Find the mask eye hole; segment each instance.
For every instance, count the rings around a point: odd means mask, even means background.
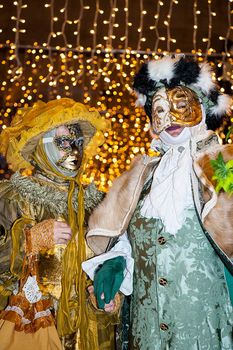
[[[156,113],[159,114],[163,113],[164,111],[164,109],[160,106],[159,105],[156,109]]]
[[[79,148],[83,148],[84,141],[83,137],[81,137],[75,140],[75,146]]]
[[[184,102],[179,102],[177,105],[177,109],[182,109],[186,107],[186,103]]]
[[[182,99],[181,98],[183,99],[187,97],[186,96],[184,92],[178,91],[176,94],[176,98]]]
[[[70,146],[70,141],[68,140],[62,140],[61,143],[61,147],[65,148],[69,148]]]
[[[66,151],[70,151],[71,149],[71,144],[73,140],[73,138],[69,136],[63,135],[65,136],[58,136],[54,138],[54,142],[56,146],[59,150]]]

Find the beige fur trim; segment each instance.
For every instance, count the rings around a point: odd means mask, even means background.
[[[194,169],[197,176],[201,182],[208,192],[209,196],[208,200],[204,200],[206,202],[202,211],[201,217],[203,222],[210,211],[216,204],[217,200],[217,195],[216,193],[213,185],[209,178],[206,175],[201,164],[202,163],[204,158],[208,157],[209,160],[214,159],[214,155],[218,153],[218,149],[220,153],[220,147],[223,147],[218,144],[216,145],[211,147],[211,150],[209,151],[200,152],[196,158],[194,162]]]
[[[211,236],[224,253],[231,259],[233,258],[233,214],[232,216],[233,208],[233,197],[221,190],[218,195],[215,190],[215,182],[211,179],[214,173],[210,163],[210,159],[216,159],[219,152],[221,152],[225,162],[233,158],[233,145],[216,145],[215,147],[211,147],[211,151],[202,152],[194,164],[195,170],[200,180],[204,186],[204,199],[205,203],[202,214],[202,219],[205,227]]]
[[[138,202],[141,191],[146,180],[151,171],[152,167],[158,162],[160,158],[151,158],[147,156],[138,156],[134,160],[130,169],[122,174],[120,177],[115,180],[111,189],[103,201],[94,211],[89,220],[89,231],[86,237],[89,247],[97,254],[105,252],[109,244],[111,238],[113,238],[123,234],[127,227]]]

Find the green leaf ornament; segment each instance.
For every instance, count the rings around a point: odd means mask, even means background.
[[[217,183],[215,188],[216,192],[218,192],[222,189],[226,192],[232,195],[233,191],[233,159],[226,162],[224,161],[222,153],[220,152],[216,160],[210,160],[211,165],[214,170],[214,174],[212,178],[214,181],[215,179]]]

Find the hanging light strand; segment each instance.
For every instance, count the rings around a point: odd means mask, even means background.
[[[96,41],[97,33],[97,29],[98,17],[100,9],[99,4],[99,0],[96,0],[96,5],[94,18],[93,23],[93,29],[89,32],[93,35],[92,46],[92,57],[93,57],[95,52],[97,43]]]
[[[142,35],[143,29],[143,25],[144,13],[143,4],[143,0],[140,0],[140,22],[138,30],[139,34],[137,48],[137,50],[140,50],[141,48]]]
[[[80,36],[81,26],[84,10],[84,4],[83,0],[80,0],[80,10],[78,19],[75,21],[73,22],[77,23],[76,40],[76,48],[81,51],[80,54],[79,61],[79,69],[77,70],[77,74],[74,81],[73,82],[73,86],[76,86],[80,78],[83,76],[85,68],[84,62],[81,53],[83,51],[83,47],[81,46],[80,45],[80,40],[81,34]]]
[[[232,29],[231,20],[231,12],[232,14],[231,7],[231,2],[233,1],[229,0],[228,3],[228,10],[227,14],[228,18],[228,28],[225,38],[225,44],[224,42],[225,50],[225,56],[228,56],[229,54],[228,50],[228,46],[230,35]]]
[[[106,47],[112,49],[113,30],[113,26],[115,22],[115,16],[116,0],[110,0],[110,13],[108,23],[108,33],[106,39]]]
[[[115,22],[116,9],[117,0],[110,0],[111,2],[111,9],[109,19],[108,35],[106,44],[106,48],[107,50],[105,54],[105,58],[106,66],[104,67],[104,71],[101,73],[103,74],[106,88],[109,86],[110,80],[111,82],[110,76],[115,69],[116,68],[113,55],[111,51],[112,51],[112,41],[115,36],[113,34],[113,30]],[[111,71],[109,68],[112,63],[112,66]]]
[[[3,4],[0,4],[0,9],[1,9],[5,6]],[[2,31],[4,30],[0,29],[0,33],[4,32]]]
[[[45,78],[42,79],[42,83],[46,82],[45,81],[50,79],[54,68],[53,64],[52,51],[51,42],[52,38],[56,36],[55,32],[54,31],[54,0],[51,0],[49,6],[47,3],[45,6],[50,8],[50,32],[47,39],[47,43],[46,46],[48,50],[49,66],[49,71]]]
[[[125,46],[124,44],[125,50],[128,48],[128,33],[129,29],[128,31],[129,23],[129,7],[128,0],[125,0],[125,5],[124,9],[125,15],[125,32],[124,36]]]
[[[164,23],[167,28],[167,51],[170,52],[170,49],[171,39],[172,41],[171,37],[171,33],[170,26],[172,13],[173,5],[173,0],[170,0],[169,10],[167,16],[167,20],[164,21]]]
[[[67,48],[67,42],[66,31],[65,31],[68,18],[68,4],[69,0],[65,0],[64,8],[62,9],[64,14],[64,19],[62,25],[61,32],[64,42],[64,48]]]
[[[22,4],[22,0],[17,0],[19,1],[14,1],[14,5],[18,8],[17,9],[16,17],[13,16],[12,19],[15,20],[15,28],[12,29],[15,33],[14,47],[14,51],[16,63],[16,67],[14,68],[12,72],[12,77],[13,75],[12,81],[19,79],[22,76],[23,70],[22,64],[20,60],[19,53],[19,48],[20,42],[19,37],[21,32],[25,32],[25,30],[24,29],[20,29],[20,22],[24,21],[21,18]]]
[[[207,44],[205,58],[207,58],[209,51],[209,50],[211,46],[212,29],[212,10],[211,6],[212,2],[211,0],[208,0],[208,33]]]
[[[80,0],[80,10],[78,19],[75,22],[77,23],[77,27],[76,36],[77,34],[76,40],[76,44],[77,50],[80,46],[80,33],[82,18],[83,18],[84,6],[83,0]]]
[[[197,0],[194,0],[193,7],[193,16],[194,20],[193,31],[193,49],[196,54],[197,48],[197,31],[198,27],[197,8]]]
[[[155,20],[155,24],[154,28],[156,36],[155,46],[154,47],[154,51],[156,52],[158,51],[158,47],[160,39],[159,31],[158,30],[158,26],[160,11],[160,0],[157,1],[157,5],[156,14],[154,16]]]
[[[68,52],[68,46],[66,34],[65,29],[66,29],[66,25],[68,22],[68,4],[69,0],[65,0],[64,6],[60,12],[64,13],[64,17],[61,29],[61,34],[63,38],[64,43],[64,47],[62,49],[62,53],[61,51],[60,55],[62,62],[62,66],[64,66],[54,80],[53,84],[55,87],[60,78],[64,73],[69,74],[69,71],[67,66],[68,56],[67,58]]]

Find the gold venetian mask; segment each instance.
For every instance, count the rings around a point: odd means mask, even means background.
[[[187,127],[191,127],[196,125],[200,123],[202,119],[202,115],[201,106],[198,98],[195,92],[188,88],[184,86],[177,86],[177,87],[170,89],[164,87],[157,91],[154,95],[152,101],[152,125],[155,132],[159,134],[164,130],[172,125],[177,125]]]
[[[51,175],[59,175],[71,177],[75,177],[82,162],[83,155],[83,151],[84,137],[78,123],[70,125],[62,125],[56,128],[51,130],[44,134],[35,151],[32,156],[33,165],[43,170],[43,172],[49,173]]]
[[[62,169],[67,169],[73,171],[77,171],[81,165],[83,154],[83,147],[84,139],[80,128],[75,131],[75,125],[66,127],[67,126],[63,126],[57,128],[57,135],[55,136],[53,141],[57,148],[59,153],[59,158],[56,162],[56,165]]]

